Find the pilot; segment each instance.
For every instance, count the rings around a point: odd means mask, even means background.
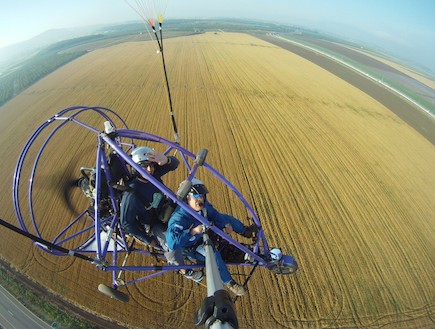
[[[169,248],[173,250],[182,249],[188,256],[201,262],[205,262],[205,256],[202,235],[204,231],[204,225],[196,219],[180,206],[177,206],[168,223],[168,228],[166,237]],[[187,204],[200,215],[206,218],[215,225],[226,233],[230,235],[233,231],[245,237],[250,238],[256,233],[257,229],[256,225],[246,226],[237,219],[229,215],[223,214],[217,211],[206,199],[208,191],[203,182],[195,178],[192,181],[192,186],[186,198]],[[239,284],[233,279],[219,251],[215,249],[215,255],[218,268],[222,281],[228,288],[232,292],[237,296],[241,296],[247,293],[247,288]]]
[[[164,254],[169,264],[174,265],[184,265],[184,259],[181,250],[170,250],[167,245],[166,240],[166,224],[159,217],[163,209],[164,203],[167,202],[161,191],[144,177],[140,175],[136,175],[136,177],[126,183],[127,190],[123,192],[120,210],[120,219],[122,228],[141,242],[151,247],[160,248],[164,250]],[[163,184],[162,177],[169,172],[175,170],[179,164],[179,160],[173,156],[168,156],[146,147],[138,147],[131,154],[133,161],[138,164],[148,173]],[[180,272],[188,278],[198,282],[202,280],[203,276],[203,271],[189,271],[181,270]]]

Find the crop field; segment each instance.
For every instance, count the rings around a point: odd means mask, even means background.
[[[241,328],[425,328],[435,327],[435,169],[435,150],[433,145],[388,109],[351,85],[304,59],[269,43],[244,34],[230,33],[208,33],[165,40],[165,54],[174,108],[182,145],[195,152],[202,148],[209,149],[208,162],[230,180],[252,204],[262,223],[270,245],[282,248],[286,254],[293,254],[299,263],[298,273],[290,276],[276,276],[262,268],[257,270],[249,284],[249,294],[236,301],[236,309]],[[123,117],[130,127],[173,139],[160,58],[152,42],[131,42],[93,51],[60,68],[0,107],[0,152],[1,170],[0,217],[16,224],[12,203],[11,185],[15,163],[26,140],[41,123],[63,108],[75,105],[97,105],[113,109]],[[172,272],[122,289],[131,296],[128,305],[108,298],[97,291],[98,283],[111,284],[111,274],[96,269],[93,265],[68,257],[56,257],[41,251],[26,239],[1,227],[0,255],[19,270],[57,294],[90,312],[132,328],[193,328],[193,315],[206,295],[206,289]],[[38,193],[36,209],[44,235],[52,239],[58,232],[59,224],[74,217],[63,200],[62,186],[69,177],[78,177],[80,166],[92,164],[95,158],[96,137],[71,127],[55,140],[45,151],[35,183]],[[198,176],[208,182],[211,202],[220,210],[243,218],[247,215],[226,191],[199,172]],[[176,171],[164,181],[174,189],[187,172]],[[73,191],[68,198],[77,201],[75,207],[86,206],[80,191]],[[234,275],[247,274],[247,269],[229,268]]]

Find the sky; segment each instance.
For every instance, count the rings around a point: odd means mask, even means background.
[[[409,61],[421,67],[427,67],[435,75],[435,0],[260,0],[152,0],[157,3],[167,3],[164,19],[179,18],[214,18],[219,17],[257,19],[315,29],[353,40],[366,42],[395,55],[400,59]],[[0,3],[0,48],[15,43],[27,40],[50,29],[77,27],[100,24],[108,24],[139,20],[140,18],[124,0],[20,0],[7,1]],[[127,0],[132,4],[136,0]]]

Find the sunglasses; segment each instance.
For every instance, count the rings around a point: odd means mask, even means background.
[[[189,193],[189,197],[190,196],[196,199],[202,197],[204,197],[204,194],[197,194]]]
[[[140,163],[140,166],[144,168],[151,167],[155,167],[155,163],[153,162],[144,162]]]

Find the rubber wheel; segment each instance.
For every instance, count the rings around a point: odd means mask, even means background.
[[[272,272],[275,274],[291,274],[296,272],[297,268],[297,266],[293,264],[286,264],[282,265],[279,265],[273,266],[269,268],[271,272]]]
[[[129,296],[111,287],[109,287],[103,284],[99,284],[98,289],[99,291],[109,297],[125,303],[129,301]]]
[[[184,180],[180,185],[177,191],[177,196],[179,200],[184,200],[189,192],[192,186],[192,185],[191,181]]]
[[[204,164],[206,157],[208,153],[208,149],[201,149],[198,153],[196,157],[196,161],[198,165],[198,166],[202,166]]]

